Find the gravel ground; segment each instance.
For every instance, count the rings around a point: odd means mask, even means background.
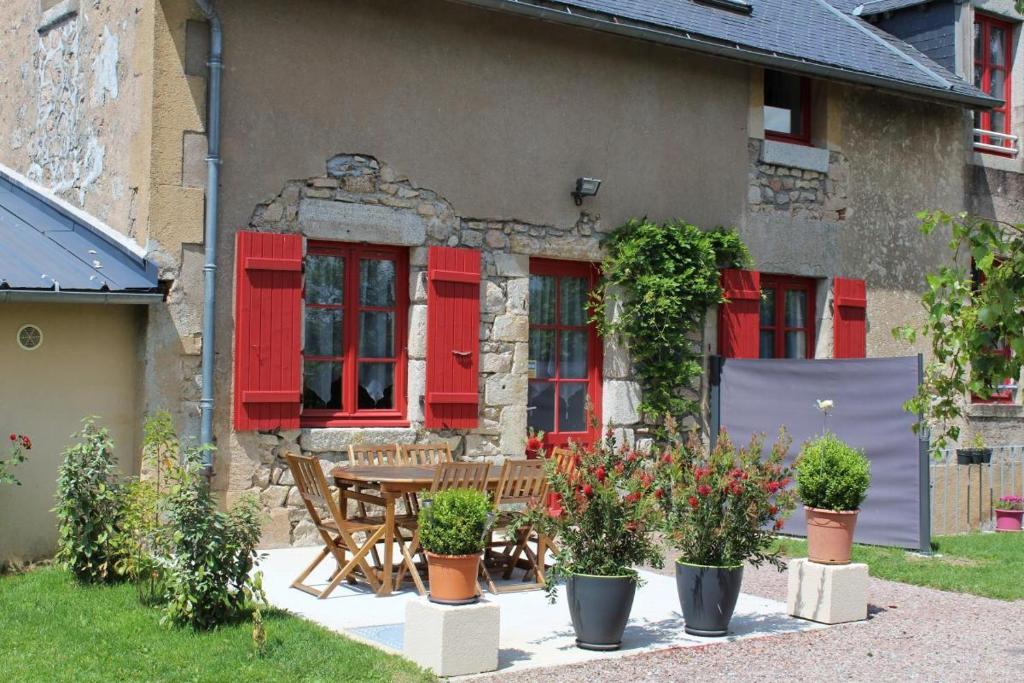
[[[493,679],[518,682],[585,681],[736,681],[998,681],[1024,681],[1024,601],[1006,602],[873,579],[869,583],[869,620],[812,631],[689,648],[681,648],[566,667],[530,670]],[[769,567],[756,570],[748,567],[744,577],[743,592],[786,601],[786,576]]]

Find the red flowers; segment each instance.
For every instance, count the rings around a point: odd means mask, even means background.
[[[659,488],[654,491],[654,498],[659,499],[663,498],[664,494],[664,490],[661,488]]]
[[[22,436],[22,443],[25,449],[31,449],[32,446],[31,441],[28,436]]]
[[[637,503],[641,498],[641,494],[638,492],[635,492],[628,494],[624,497],[624,501],[629,504]]]
[[[661,459],[662,463],[667,464],[671,464],[672,462],[672,454],[669,452],[665,452],[662,457]]]
[[[725,491],[729,494],[735,496],[741,495],[744,491],[744,487],[740,481],[733,481],[725,487]]]
[[[707,477],[711,474],[711,467],[695,467],[693,471],[695,481],[700,481]]]
[[[640,458],[639,453],[634,450],[629,453],[625,459],[629,462],[634,462]]]
[[[710,494],[712,490],[710,486],[706,484],[702,484],[697,488],[697,492],[699,496],[704,497]]]
[[[30,450],[32,446],[32,443],[28,436],[11,433],[9,436],[10,441],[14,443],[13,447],[21,447],[25,449]]]
[[[625,467],[624,463],[620,462],[619,462],[614,465],[613,470],[618,474],[622,474],[624,471]]]
[[[688,499],[688,504],[689,504],[691,508],[697,508],[699,504],[699,502],[698,498],[694,496],[690,496]]]
[[[602,465],[598,466],[594,472],[595,477],[599,483],[603,483],[606,479],[607,475],[605,467]]]
[[[640,475],[640,483],[642,487],[646,489],[650,487],[653,481],[653,479],[649,473],[645,472]]]
[[[778,507],[774,505],[772,505],[769,509],[769,513],[772,517],[778,513]]]
[[[784,521],[781,519],[777,519],[774,525],[774,529],[777,531],[782,529],[784,525]]]
[[[534,436],[530,436],[532,437],[528,438],[526,447],[528,451],[539,451],[542,447],[543,443],[540,439]]]
[[[9,437],[9,438],[11,441],[15,441],[17,439],[17,435],[13,433],[11,433]]]
[[[582,492],[585,497],[590,498],[594,495],[594,491],[593,487],[589,484],[585,484],[582,488]]]

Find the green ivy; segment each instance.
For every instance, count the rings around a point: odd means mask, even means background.
[[[602,263],[604,282],[594,297],[592,318],[603,335],[616,337],[629,351],[644,394],[640,409],[648,422],[659,424],[667,415],[678,421],[699,410],[699,405],[683,394],[702,373],[702,353],[699,340],[708,308],[723,301],[719,272],[723,268],[741,268],[749,265],[751,256],[735,231],[719,228],[707,231],[682,221],[672,221],[660,224],[643,219],[632,219],[609,235],[604,242],[608,254]]]

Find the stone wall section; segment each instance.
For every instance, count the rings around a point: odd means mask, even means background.
[[[418,187],[394,169],[368,155],[342,154],[329,159],[323,176],[287,182],[280,194],[255,208],[248,230],[301,233],[308,238],[410,246],[408,364],[408,428],[345,428],[307,429],[269,433],[231,433],[227,488],[229,499],[245,492],[258,494],[271,517],[263,541],[269,546],[310,544],[317,540],[282,456],[291,451],[319,457],[325,472],[347,458],[347,445],[362,443],[414,443],[447,441],[456,458],[481,458],[496,462],[524,455],[527,413],[530,257],[594,261],[601,259],[600,241],[610,228],[596,216],[582,211],[574,225],[548,226],[507,219],[464,217],[434,191]],[[478,428],[472,430],[428,431],[422,428],[426,370],[427,272],[428,248],[434,246],[466,247],[481,250],[483,274],[480,290],[480,403]],[[630,442],[642,434],[637,407],[641,396],[627,354],[613,342],[604,342],[603,421]]]
[[[819,221],[838,222],[846,219],[848,204],[847,188],[849,183],[848,164],[845,154],[838,151],[830,151],[827,172],[780,165],[763,161],[761,151],[764,140],[750,139],[748,146],[750,158],[748,196],[748,208],[751,213],[787,213],[795,217]]]

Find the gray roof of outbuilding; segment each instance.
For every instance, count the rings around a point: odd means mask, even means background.
[[[868,0],[865,2],[859,2],[851,12],[856,16],[869,16],[887,12],[899,10],[929,3],[933,0]]]
[[[97,220],[74,208],[7,168],[0,166],[0,301],[15,292],[50,293],[53,300],[60,300],[60,294],[89,294],[104,295],[158,293],[157,266],[145,257],[139,247]]]
[[[730,10],[705,0],[460,0],[457,1],[645,39],[827,79],[843,80],[969,106],[991,107],[1000,103],[928,58],[915,48],[851,14],[863,0],[746,0],[750,12]]]

